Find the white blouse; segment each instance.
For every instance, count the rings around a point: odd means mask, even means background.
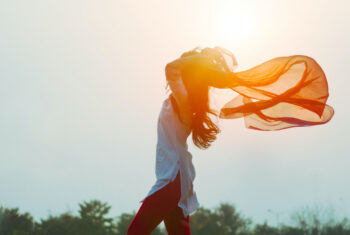
[[[186,217],[195,211],[199,206],[197,199],[196,193],[193,189],[193,183],[195,176],[195,170],[192,161],[192,155],[188,150],[187,139],[191,132],[189,107],[187,97],[187,93],[181,78],[182,77],[178,76],[174,79],[168,80],[170,88],[179,108],[181,119],[181,121],[176,113],[169,97],[164,100],[158,120],[157,133],[158,137],[156,153],[156,158],[155,171],[157,180],[145,198],[141,202],[147,197],[159,190],[171,182],[174,181],[177,175],[180,170],[181,194],[178,205],[182,210],[185,217]]]

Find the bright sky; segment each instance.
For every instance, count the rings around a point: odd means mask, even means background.
[[[246,216],[260,223],[266,219],[271,223],[288,220],[290,213],[304,206],[334,207],[336,216],[350,216],[350,186],[349,114],[349,81],[347,72],[350,52],[349,42],[350,2],[346,0],[328,1],[321,0],[307,1],[300,0],[194,1],[111,1],[65,0],[58,1],[36,0],[32,1],[0,1],[0,161],[0,205],[20,208],[22,212],[28,211],[37,219],[59,214],[69,210],[77,211],[79,202],[97,198],[112,205],[112,216],[138,209],[141,201],[155,181],[156,122],[165,95],[164,65],[184,52],[198,46],[204,47],[223,46],[234,53],[238,61],[238,70],[247,69],[273,57],[303,53],[316,59],[327,75],[330,95],[328,102],[336,111],[330,123],[321,126],[289,129],[276,132],[262,132],[246,129],[242,120],[220,120],[222,132],[212,147],[205,151],[197,149],[188,141],[197,174],[194,185],[200,204],[207,208],[214,208],[222,202],[232,203]],[[235,93],[224,93],[226,98]]]

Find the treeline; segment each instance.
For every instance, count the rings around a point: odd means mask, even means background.
[[[70,211],[57,216],[50,215],[45,219],[41,219],[40,222],[34,221],[33,217],[28,213],[20,213],[18,208],[8,208],[0,207],[0,235],[126,235],[127,228],[134,217],[136,213],[123,213],[119,216],[115,218],[107,216],[112,206],[97,200],[90,200],[92,201],[80,203],[79,208],[78,215],[73,215]],[[312,211],[297,213],[294,217],[296,224],[295,226],[280,224],[277,226],[271,226],[266,223],[253,225],[253,221],[240,214],[232,204],[222,203],[215,209],[211,210],[201,207],[195,213],[190,216],[191,235],[297,235],[350,235],[350,221],[346,218],[340,221],[334,221],[333,217],[325,221],[321,220],[320,215]],[[158,226],[152,235],[167,235],[165,229]]]

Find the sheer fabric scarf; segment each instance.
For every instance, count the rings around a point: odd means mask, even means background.
[[[211,86],[219,88],[229,88],[238,93],[236,97],[224,105],[220,110],[219,117],[225,119],[244,118],[246,127],[251,129],[267,131],[272,130],[279,130],[293,127],[310,126],[323,124],[328,122],[334,116],[334,109],[326,103],[329,95],[327,80],[323,70],[313,58],[303,55],[296,55],[274,58],[249,69],[244,71],[234,72],[237,65],[236,59],[231,52],[221,47],[207,48],[202,50],[196,49],[199,53],[205,54],[209,56],[214,67],[196,64],[197,68],[184,69],[182,72],[183,79],[191,79],[198,75],[198,70],[202,70],[202,74],[212,74],[208,78],[207,82]],[[223,73],[216,72],[213,70],[219,70]]]

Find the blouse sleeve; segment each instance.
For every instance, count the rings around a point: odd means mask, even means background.
[[[192,120],[191,115],[190,107],[188,99],[188,94],[186,89],[182,80],[181,74],[179,70],[174,68],[166,67],[166,78],[167,80],[173,95],[179,108],[179,114],[181,119],[186,125],[190,125]]]

